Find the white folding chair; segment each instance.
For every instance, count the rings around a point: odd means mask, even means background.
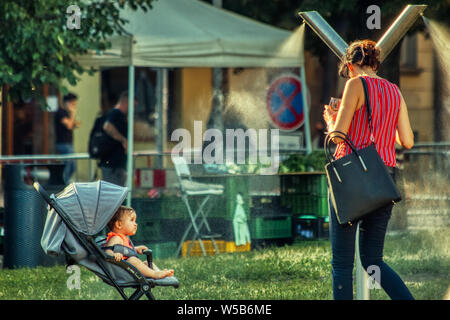
[[[187,208],[191,222],[186,229],[181,239],[177,250],[177,254],[180,254],[182,247],[192,228],[195,231],[193,237],[187,251],[188,256],[195,241],[197,238],[204,257],[207,255],[202,239],[210,239],[217,255],[219,252],[215,239],[221,237],[221,234],[213,233],[207,220],[207,213],[204,209],[205,205],[209,201],[211,196],[219,195],[223,195],[224,188],[222,185],[203,183],[193,181],[186,160],[182,157],[178,157],[172,156],[172,158],[182,194],[182,199]],[[198,206],[196,211],[194,214],[190,205],[189,198],[190,197],[194,198]],[[207,233],[202,233],[202,227],[206,228]],[[203,196],[203,200],[199,203],[199,197]]]

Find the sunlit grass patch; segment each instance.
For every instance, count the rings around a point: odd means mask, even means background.
[[[332,299],[331,260],[331,247],[329,241],[304,241],[288,246],[267,248],[248,252],[228,253],[205,257],[173,258],[155,261],[160,267],[173,268],[180,283],[179,289],[158,287],[152,290],[157,299],[184,300],[189,299],[228,300],[323,300]],[[385,261],[400,275],[417,299],[442,299],[450,286],[449,266],[450,256],[448,249],[450,238],[448,230],[432,232],[405,233],[387,237],[384,253]],[[0,270],[0,299],[72,299],[99,300],[122,299],[116,290],[106,284],[91,272],[81,267],[80,289],[69,290],[66,283],[69,276],[64,265],[50,268],[41,267],[30,269]],[[371,299],[378,300],[390,299],[382,290],[370,290]],[[126,292],[132,293],[132,288]]]

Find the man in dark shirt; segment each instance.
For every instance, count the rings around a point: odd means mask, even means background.
[[[54,117],[55,123],[55,145],[56,151],[60,154],[69,154],[74,153],[73,142],[73,130],[79,127],[80,123],[76,118],[77,97],[74,93],[69,93],[63,97],[63,104],[58,109]],[[63,175],[63,179],[65,184],[69,183],[72,176],[76,169],[76,164],[75,160],[68,160],[64,168]]]
[[[107,117],[103,127],[104,131],[114,139],[114,151],[106,158],[100,160],[99,166],[102,172],[102,180],[110,182],[121,186],[125,186],[126,182],[127,146],[128,148],[127,134],[128,126],[127,122],[128,106],[128,91],[126,91],[121,94],[117,103],[114,108],[107,113]]]

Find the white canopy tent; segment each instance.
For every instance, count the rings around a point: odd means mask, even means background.
[[[102,67],[129,66],[129,86],[128,141],[133,141],[134,87],[134,66],[163,68],[178,67],[300,67],[302,84],[306,87],[304,71],[303,33],[294,37],[295,33],[276,28],[197,0],[159,0],[152,3],[153,9],[146,12],[142,11],[122,10],[120,16],[130,21],[124,26],[128,36],[111,36],[112,47],[100,53],[95,52],[78,58],[79,62],[85,66]],[[127,166],[128,176],[127,184],[130,193],[132,188],[132,164],[133,144],[129,143]],[[160,89],[167,94],[167,69],[160,69]],[[309,121],[305,121],[305,130],[307,150],[311,149],[309,127]],[[161,115],[167,98],[161,95],[157,105]],[[305,119],[308,119],[308,108],[305,93],[303,99]],[[163,121],[161,116],[158,119],[161,130]],[[158,143],[158,151],[162,152],[162,144]]]
[[[94,54],[82,57],[79,61],[83,64],[95,66],[122,66],[187,67],[298,67],[304,63],[302,42],[288,50],[281,50],[282,46],[293,33],[270,26],[196,0],[159,0],[153,2],[153,9],[147,12],[141,11],[123,10],[120,16],[130,21],[125,25],[125,29],[132,37],[133,41],[124,37],[112,37],[113,44],[111,49],[107,50],[100,55]]]

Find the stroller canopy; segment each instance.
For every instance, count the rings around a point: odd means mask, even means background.
[[[41,239],[41,245],[45,253],[51,255],[65,254],[68,264],[76,263],[89,269],[110,285],[114,286],[125,299],[138,299],[144,294],[153,299],[150,290],[151,286],[171,286],[178,287],[178,280],[174,277],[169,277],[162,279],[147,279],[136,269],[125,262],[118,262],[112,257],[107,257],[100,247],[101,243],[92,237],[100,233],[125,199],[129,189],[100,180],[96,182],[86,183],[72,183],[56,196],[50,196],[37,182],[33,185],[50,206]],[[128,298],[122,290],[127,287],[137,288],[135,292]]]
[[[114,184],[99,180],[100,181],[85,183],[73,183],[69,185],[57,195],[57,205],[61,208],[61,212],[70,223],[76,232],[89,236],[93,236],[99,233],[107,224],[126,197],[128,189]],[[41,240],[41,246],[46,254],[58,255],[63,251],[75,255],[79,248],[78,243],[73,236],[54,209],[48,210],[48,212]]]
[[[98,233],[103,229],[127,196],[127,188],[123,187],[100,180],[95,182],[87,183],[73,183],[69,185],[61,192],[57,196],[57,201],[60,206],[64,208],[65,213],[77,231],[86,235],[94,235]]]

